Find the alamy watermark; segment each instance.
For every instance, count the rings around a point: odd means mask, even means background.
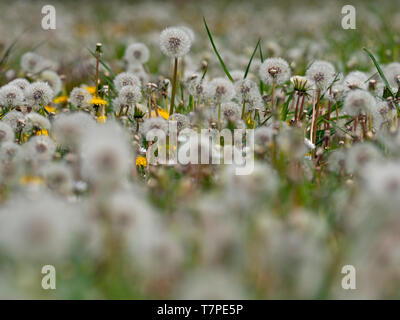
[[[55,30],[56,28],[56,10],[54,6],[52,5],[46,5],[42,7],[41,12],[44,16],[43,16],[41,21],[41,25],[44,30]]]

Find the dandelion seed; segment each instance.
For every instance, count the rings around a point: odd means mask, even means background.
[[[290,73],[290,68],[288,64],[284,59],[280,58],[269,58],[264,61],[261,65],[259,71],[259,76],[263,82],[270,85],[274,84],[278,85],[282,84],[288,80],[289,80],[291,72]]]

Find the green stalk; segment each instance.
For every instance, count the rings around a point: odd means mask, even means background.
[[[178,64],[178,58],[176,57],[174,61],[174,65],[173,78],[172,86],[171,101],[169,115],[173,114],[174,110],[174,106],[176,89],[178,74],[177,76]]]

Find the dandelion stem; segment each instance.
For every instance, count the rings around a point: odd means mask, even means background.
[[[297,93],[297,98],[294,117],[294,122],[296,123],[298,118],[298,114],[297,116],[298,110],[299,105],[300,97]],[[293,94],[296,95],[296,93]]]
[[[316,139],[317,130],[317,126],[320,109],[320,98],[321,92],[319,88],[317,94],[317,99],[315,113],[314,121],[313,136],[313,143],[315,143]]]
[[[243,100],[242,111],[241,115],[241,119],[244,120],[245,110],[245,100]]]
[[[218,130],[221,130],[221,103],[219,103],[218,106]]]
[[[170,114],[173,114],[174,110],[174,106],[176,89],[177,84],[178,72],[178,58],[176,57],[174,61],[174,69],[173,74],[172,89],[170,107]]]
[[[272,112],[274,112],[275,106],[275,91],[276,83],[277,82],[273,81],[271,92],[271,108]]]
[[[302,100],[299,113],[298,118],[301,122],[302,119],[304,107],[305,99],[306,95],[304,93],[302,96]]]

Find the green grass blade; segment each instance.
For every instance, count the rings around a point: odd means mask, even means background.
[[[259,39],[255,47],[248,64],[245,72],[243,80],[244,78],[245,80],[247,76],[253,59],[258,47],[260,43],[261,39]]]
[[[204,24],[210,40],[215,53],[216,53],[217,56],[224,71],[227,76],[230,80],[232,82],[234,82],[232,77],[229,72],[218,51],[213,40],[211,33],[206,22],[206,19],[203,17]]]
[[[262,53],[261,43],[261,39],[259,40],[259,44],[258,49],[259,47],[260,62],[262,63],[264,62],[263,51]],[[260,82],[260,93],[262,96],[264,89],[264,85],[261,79]]]
[[[394,93],[393,93],[389,84],[379,64],[374,56],[367,48],[363,48],[363,49],[369,56],[373,62],[378,72],[391,96],[394,97]]]

